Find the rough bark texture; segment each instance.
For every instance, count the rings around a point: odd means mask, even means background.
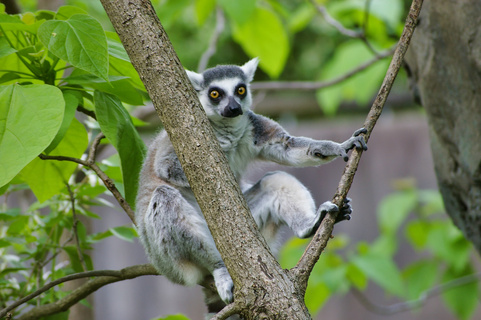
[[[134,0],[128,1],[101,1],[124,45],[147,90],[173,144],[180,161],[215,240],[217,246],[234,281],[236,306],[240,306],[242,315],[247,319],[311,319],[293,278],[288,271],[282,269],[267,249],[265,242],[259,233],[236,181],[219,146],[204,112],[179,60],[149,1]]]
[[[431,144],[438,184],[448,213],[454,222],[481,253],[481,72],[481,6],[479,0],[435,1],[426,1],[421,13],[421,19],[412,41],[406,60],[413,84],[414,93],[426,110],[430,127]]]

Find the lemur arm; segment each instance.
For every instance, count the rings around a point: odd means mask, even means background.
[[[355,131],[353,135],[347,140],[342,143],[338,143],[326,140],[316,140],[305,137],[295,137],[290,135],[276,122],[260,115],[250,112],[249,117],[253,126],[253,135],[254,143],[258,151],[258,157],[261,159],[275,162],[280,164],[298,167],[317,166],[331,161],[340,156],[346,161],[348,160],[347,152],[356,147],[367,151],[367,146],[364,139],[360,134],[367,131],[363,128]]]

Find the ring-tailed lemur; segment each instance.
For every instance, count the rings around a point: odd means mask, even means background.
[[[233,282],[218,251],[166,132],[162,130],[150,147],[140,175],[140,183],[137,199],[136,219],[140,238],[152,263],[160,273],[174,282],[186,285],[194,285],[202,282],[205,277],[212,275],[220,298],[227,303],[233,300]],[[250,110],[252,100],[249,85],[253,78],[259,60],[253,59],[242,66],[218,66],[199,74],[187,70],[187,74],[195,89],[233,172],[239,181],[249,163],[256,159],[265,160],[296,167],[317,166],[331,161],[340,156],[347,161],[347,152],[355,147],[366,150],[367,146],[361,134],[366,132],[363,128],[355,131],[352,137],[342,143],[314,140],[309,138],[291,136],[277,123]],[[313,235],[326,213],[330,211],[339,211],[338,207],[330,201],[324,202],[317,211],[311,193],[295,177],[283,172],[270,172],[252,186],[243,186],[243,192],[255,220],[269,244],[274,241],[277,229],[282,224],[288,225],[298,237],[303,238]],[[351,207],[347,200],[338,213],[338,221],[350,219]]]

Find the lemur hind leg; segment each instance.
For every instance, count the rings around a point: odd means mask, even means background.
[[[279,171],[268,173],[260,180],[244,192],[247,201],[254,218],[261,231],[271,226],[272,222],[277,225],[281,223],[288,225],[298,238],[305,238],[313,235],[319,226],[321,221],[328,212],[339,211],[338,207],[330,201],[324,202],[317,210],[313,198],[309,191],[303,184],[290,174]],[[342,207],[337,221],[347,220],[350,219],[351,208],[348,202]],[[269,239],[265,239],[270,243]]]
[[[147,246],[153,265],[164,275],[172,281],[186,285],[194,285],[200,283],[208,274],[212,274],[219,294],[223,301],[230,302],[233,298],[232,294],[233,282],[216,247],[206,223],[202,216],[182,195],[177,189],[167,185],[161,185],[155,189],[139,231],[141,239]]]

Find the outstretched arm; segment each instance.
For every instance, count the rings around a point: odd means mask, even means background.
[[[316,140],[305,137],[295,137],[290,135],[276,122],[265,117],[250,112],[249,116],[254,128],[253,129],[254,142],[259,151],[259,158],[265,160],[272,161],[280,164],[298,167],[317,166],[331,161],[340,156],[346,161],[348,160],[347,152],[356,147],[367,151],[367,146],[363,137],[359,135],[367,131],[363,128],[356,130],[350,138],[342,143],[338,143],[326,140]]]

